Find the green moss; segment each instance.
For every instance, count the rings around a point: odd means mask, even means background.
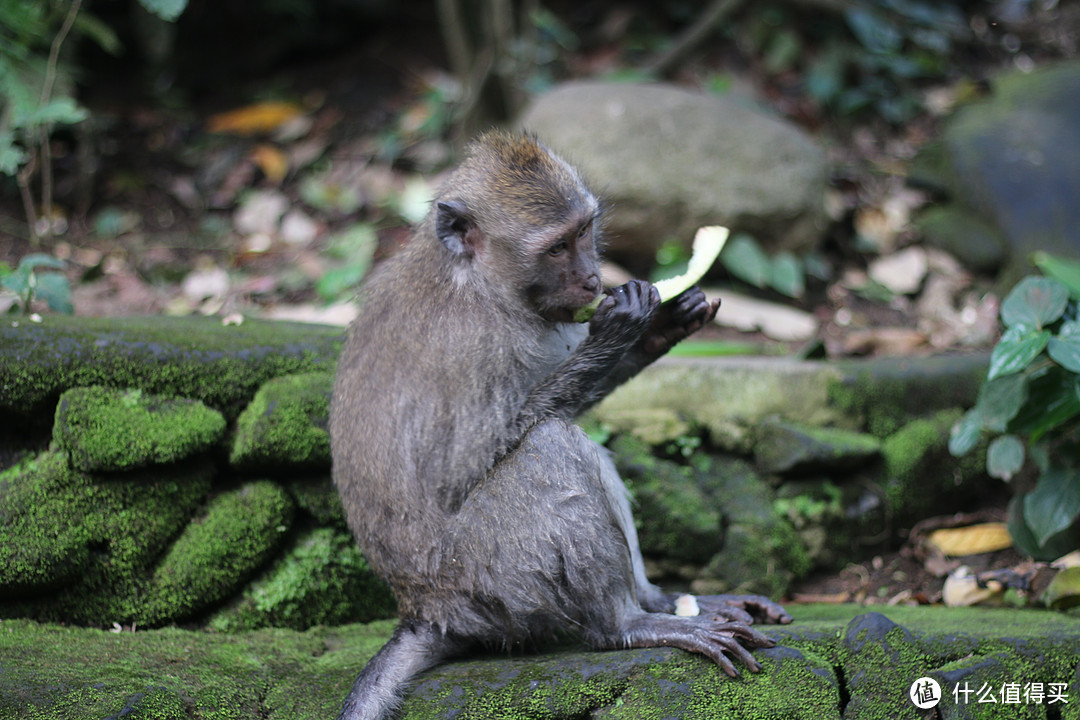
[[[245,589],[241,599],[216,614],[209,623],[213,629],[232,632],[272,626],[302,629],[321,624],[328,625],[395,617],[396,605],[388,586],[375,576],[349,534],[328,528],[318,528],[301,535],[285,555]]]
[[[157,566],[151,579],[145,614],[141,619],[143,624],[157,624],[189,617],[211,606],[238,591],[242,584],[270,559],[286,537],[293,514],[293,505],[288,495],[275,484],[267,481],[248,483],[239,489],[221,494],[212,499],[203,516],[189,523]]]
[[[635,501],[635,518],[642,553],[689,562],[705,562],[721,544],[721,515],[697,482],[692,468],[656,458],[643,442],[625,434],[611,443],[619,470]]]
[[[842,373],[842,378],[829,383],[827,390],[830,405],[839,410],[843,415],[861,423],[862,427],[873,436],[883,439],[895,432],[908,421],[944,409],[973,406],[989,360],[984,354],[930,357],[915,361],[908,358],[884,358],[865,361],[848,361],[836,363],[834,367]]]
[[[334,379],[332,374],[323,372],[289,375],[272,379],[262,386],[237,421],[237,434],[229,460],[235,465],[248,468],[263,468],[288,466],[317,467],[330,468],[329,436],[327,430],[330,395]]]
[[[210,488],[211,466],[200,462],[155,467],[152,471],[136,471],[122,475],[98,476],[71,470],[63,453],[51,452],[4,474],[0,486],[0,596],[9,600],[0,604],[0,616],[22,616],[79,623],[128,622],[141,619],[141,609],[150,567],[189,518]]]
[[[217,319],[150,317],[105,318],[49,316],[40,323],[25,322],[0,324],[0,416],[4,420],[40,424],[51,412],[62,392],[71,388],[98,385],[119,388],[137,388],[155,394],[196,399],[233,419],[267,379],[291,373],[333,370],[342,340],[342,329],[301,324],[247,320],[242,325],[224,327]]]
[[[728,593],[754,593],[774,597],[782,597],[792,580],[807,574],[812,564],[808,553],[794,529],[785,521],[777,519],[767,525],[733,524],[725,528],[723,549],[715,554],[692,589],[702,594]]]
[[[89,508],[84,498],[87,491],[83,477],[69,472],[63,456],[54,452],[19,464],[0,475],[0,598],[10,598],[54,589],[84,573],[89,562],[90,535],[87,526],[70,520],[85,514]]]
[[[804,473],[819,469],[842,470],[857,467],[876,457],[880,449],[880,442],[873,436],[841,429],[816,427],[772,418],[760,423],[754,449],[757,462],[764,473]]]
[[[1039,682],[1070,682],[1075,674],[1080,641],[1080,620],[1057,613],[980,608],[884,607],[875,615],[856,605],[791,605],[794,624],[761,628],[781,646],[753,652],[765,669],[732,681],[704,658],[668,648],[604,652],[567,651],[511,657],[500,652],[444,664],[418,678],[405,696],[403,720],[451,717],[496,720],[603,718],[837,718],[843,702],[844,717],[878,720],[915,717],[906,692],[915,678],[960,673],[974,683],[978,678],[1035,679]],[[118,716],[126,708],[137,717],[196,720],[327,718],[336,715],[358,671],[391,634],[393,621],[305,631],[269,630],[226,635],[171,629],[119,633],[0,620],[0,717],[16,720],[60,720]],[[1060,709],[1063,720],[1074,720],[1075,685],[1070,688],[1070,705]],[[183,698],[186,714],[176,715],[175,697]]]
[[[69,457],[72,466],[83,471],[115,471],[174,462],[205,451],[224,435],[225,421],[221,414],[196,401],[163,397],[144,393],[140,390],[118,390],[96,386],[69,390],[61,396],[55,415],[54,441]]]
[[[128,717],[158,720],[226,720],[320,718],[335,718],[361,664],[386,640],[389,624],[318,630],[308,633],[274,630],[232,635],[219,635],[166,628],[160,630],[118,634],[93,629],[60,627],[12,620],[0,622],[0,717],[12,720],[84,720],[88,718]]]
[[[286,486],[298,509],[306,513],[319,525],[336,527],[347,530],[347,522],[339,495],[330,477],[322,476],[288,481]]]
[[[887,438],[882,445],[885,478],[883,484],[886,506],[894,518],[919,518],[934,510],[942,511],[941,502],[964,497],[976,498],[989,480],[983,477],[985,453],[976,451],[962,458],[953,458],[948,451],[949,430],[961,414],[960,410],[952,409],[938,412],[927,418],[911,421]],[[936,487],[928,486],[928,481],[936,483]]]

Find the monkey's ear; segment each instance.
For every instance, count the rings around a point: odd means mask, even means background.
[[[466,206],[463,202],[455,200],[437,202],[435,227],[437,236],[442,243],[453,255],[467,258],[471,258],[476,254],[483,239],[483,235],[469,214]]]

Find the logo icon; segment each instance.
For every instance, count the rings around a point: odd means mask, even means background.
[[[913,704],[920,709],[925,709],[932,708],[938,705],[941,699],[941,690],[940,686],[933,678],[927,677],[922,677],[915,681],[911,686],[909,690],[909,696]]]

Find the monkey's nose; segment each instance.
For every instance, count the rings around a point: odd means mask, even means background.
[[[597,295],[602,289],[601,280],[599,276],[594,274],[587,278],[582,284],[582,288],[593,295]]]

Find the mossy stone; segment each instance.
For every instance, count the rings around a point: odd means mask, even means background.
[[[140,623],[154,625],[187,618],[210,607],[237,592],[250,577],[270,560],[287,536],[294,509],[291,499],[277,484],[267,481],[257,481],[218,495],[212,499],[202,516],[189,523],[156,567],[151,578],[145,613]]]
[[[704,563],[721,546],[721,515],[698,483],[692,468],[655,457],[648,446],[630,435],[622,435],[612,442],[617,467],[633,498],[636,507],[634,513],[641,549],[644,554],[693,563]]]
[[[98,386],[70,389],[61,396],[56,410],[53,434],[57,446],[68,454],[72,467],[84,471],[123,471],[150,465],[172,463],[205,451],[221,439],[225,430],[225,419],[221,414],[197,401],[153,395],[137,389],[120,390]]]
[[[238,419],[236,436],[229,461],[237,467],[258,469],[305,467],[330,468],[329,436],[327,429],[330,396],[334,379],[332,373],[304,373],[275,378],[263,385]]]
[[[71,388],[99,385],[117,388],[138,388],[153,394],[196,399],[224,414],[229,421],[235,418],[261,385],[269,379],[291,373],[333,371],[343,338],[342,328],[295,323],[248,320],[239,325],[225,326],[216,318],[125,317],[102,318],[49,315],[40,322],[0,323],[0,420],[40,425],[49,417],[61,393]]]
[[[952,254],[966,267],[976,272],[993,274],[1007,261],[1009,252],[1006,240],[999,229],[977,214],[955,205],[937,206],[930,208],[917,217],[916,226],[927,243]]]
[[[781,420],[777,418],[768,418],[759,425],[755,447],[755,457],[762,472],[784,474],[804,474],[824,469],[845,471],[858,467],[877,457],[880,450],[880,442],[873,436],[842,429],[817,427]]]
[[[402,708],[402,720],[450,717],[496,720],[591,718],[802,718],[880,720],[917,717],[907,694],[913,680],[941,672],[969,678],[996,678],[995,663],[1010,675],[1005,680],[1068,684],[1069,704],[1054,706],[1060,720],[1077,720],[1077,658],[1080,651],[1080,618],[1037,610],[885,606],[868,618],[866,608],[851,604],[797,605],[788,607],[796,619],[791,625],[759,627],[778,647],[753,651],[764,670],[731,680],[705,658],[668,647],[589,653],[574,647],[510,658],[499,652],[448,662],[420,676],[407,692]],[[229,634],[168,628],[119,633],[14,620],[0,621],[0,717],[13,720],[70,720],[116,716],[127,707],[126,717],[200,720],[334,718],[361,667],[391,635],[394,621],[296,631],[277,629]],[[951,717],[952,688],[943,686],[948,698],[941,717]],[[186,714],[177,714],[174,696],[183,697]]]
[[[882,443],[883,477],[879,484],[883,489],[887,512],[895,519],[901,521],[922,519],[929,514],[947,512],[962,505],[969,500],[984,499],[988,489],[999,488],[985,474],[985,452],[979,448],[961,458],[955,458],[948,451],[949,430],[962,414],[959,409],[941,411],[905,424]]]
[[[149,570],[192,515],[209,490],[212,466],[205,461],[178,463],[116,475],[93,475],[70,469],[64,453],[50,452],[3,474],[0,484],[0,595],[8,601],[0,603],[0,616],[20,616],[75,623],[142,622]]]
[[[71,519],[87,513],[88,508],[84,499],[86,490],[79,475],[69,472],[63,454],[51,453],[24,462],[0,474],[0,598],[20,597],[55,589],[84,573],[89,562],[90,533],[86,526]]]
[[[361,554],[351,535],[331,528],[315,528],[300,535],[284,555],[245,588],[240,599],[215,614],[209,624],[212,629],[231,632],[267,627],[285,627],[303,629],[317,625],[330,625],[390,618],[396,616],[396,604],[388,586],[375,575]]]
[[[298,510],[308,514],[319,526],[333,526],[344,530],[348,528],[343,506],[335,486],[329,475],[323,475],[286,481],[286,488],[293,499]]]

